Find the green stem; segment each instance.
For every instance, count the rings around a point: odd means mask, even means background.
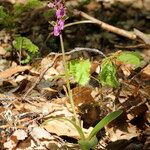
[[[77,117],[77,115],[75,110],[74,99],[73,101],[72,91],[70,87],[69,74],[67,65],[65,57],[65,53],[63,41],[62,35],[60,33],[60,41],[62,53],[64,66],[65,74],[67,85],[68,93],[71,106],[75,120],[76,124],[80,126],[79,121]]]

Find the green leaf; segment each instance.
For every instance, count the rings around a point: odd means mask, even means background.
[[[36,54],[38,52],[39,48],[34,44],[33,44],[31,40],[25,37],[16,37],[14,42],[13,43],[15,49],[19,51],[23,49],[28,51],[29,52],[33,54]]]
[[[139,67],[141,63],[142,57],[138,52],[124,51],[126,52],[122,52],[117,56],[117,60],[121,61],[122,62],[125,64],[129,64],[134,65],[135,68],[138,68]]]
[[[71,60],[73,61],[69,62],[69,70],[72,75],[73,75],[76,82],[83,86],[88,83],[88,82],[90,78],[90,68],[91,64],[89,60]]]
[[[29,63],[32,58],[32,57],[28,55],[26,58],[27,59],[21,60],[21,64],[25,64]]]
[[[117,81],[116,74],[116,68],[112,61],[111,60],[107,58],[105,59],[104,60],[101,65],[101,71],[99,77],[100,81],[102,85],[108,85],[114,88],[117,88],[119,86],[119,82]]]
[[[89,150],[95,148],[96,145],[98,144],[98,140],[96,136],[94,136],[89,140],[90,139],[80,140],[78,142],[79,144],[81,149],[84,150]]]
[[[105,126],[118,117],[123,111],[122,110],[118,110],[116,111],[115,111],[111,113],[102,119],[93,129],[90,134],[88,138],[89,140],[93,138],[91,137],[93,137]]]
[[[25,37],[16,37],[14,41],[13,40],[13,44],[14,48],[18,51],[25,50],[28,52],[28,55],[26,59],[22,60],[21,61],[22,65],[23,64],[29,63],[29,62],[33,57],[34,55],[38,53],[39,48],[34,44],[33,44],[31,40]]]

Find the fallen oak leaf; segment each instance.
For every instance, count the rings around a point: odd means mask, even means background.
[[[0,79],[4,79],[8,78],[17,73],[22,72],[26,70],[28,70],[32,67],[30,66],[15,66],[17,67],[12,67],[8,69],[4,70],[6,71],[0,72]]]

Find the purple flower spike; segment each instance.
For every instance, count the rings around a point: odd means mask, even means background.
[[[66,9],[62,0],[54,0],[53,3],[49,3],[48,6],[50,8],[54,8],[55,10],[56,20],[57,18],[56,23],[54,27],[54,31],[53,29],[54,36],[58,36],[62,33],[61,32],[64,28],[65,19],[64,18],[66,15]]]

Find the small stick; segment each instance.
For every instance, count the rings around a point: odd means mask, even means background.
[[[109,31],[117,34],[128,38],[134,40],[135,40],[137,36],[135,34],[125,30],[115,27],[106,23],[91,16],[86,13],[81,11],[77,11],[77,15],[81,15],[82,17],[92,21],[93,22],[94,22],[99,25],[102,27],[100,28],[102,28]]]
[[[72,54],[76,52],[82,51],[86,51],[95,53],[99,53],[97,54],[104,56],[102,57],[106,57],[106,55],[101,51],[97,49],[93,48],[88,48],[78,47],[76,48],[75,48],[72,50],[68,52],[65,52],[66,55]],[[56,55],[56,54],[60,56],[63,54],[61,53],[54,53],[54,52],[49,55]]]
[[[124,49],[132,49],[130,50],[134,49],[138,49],[137,48],[139,49],[148,47],[148,45],[144,44],[140,44],[136,45],[130,45],[126,46],[122,45],[114,45],[115,48]]]

